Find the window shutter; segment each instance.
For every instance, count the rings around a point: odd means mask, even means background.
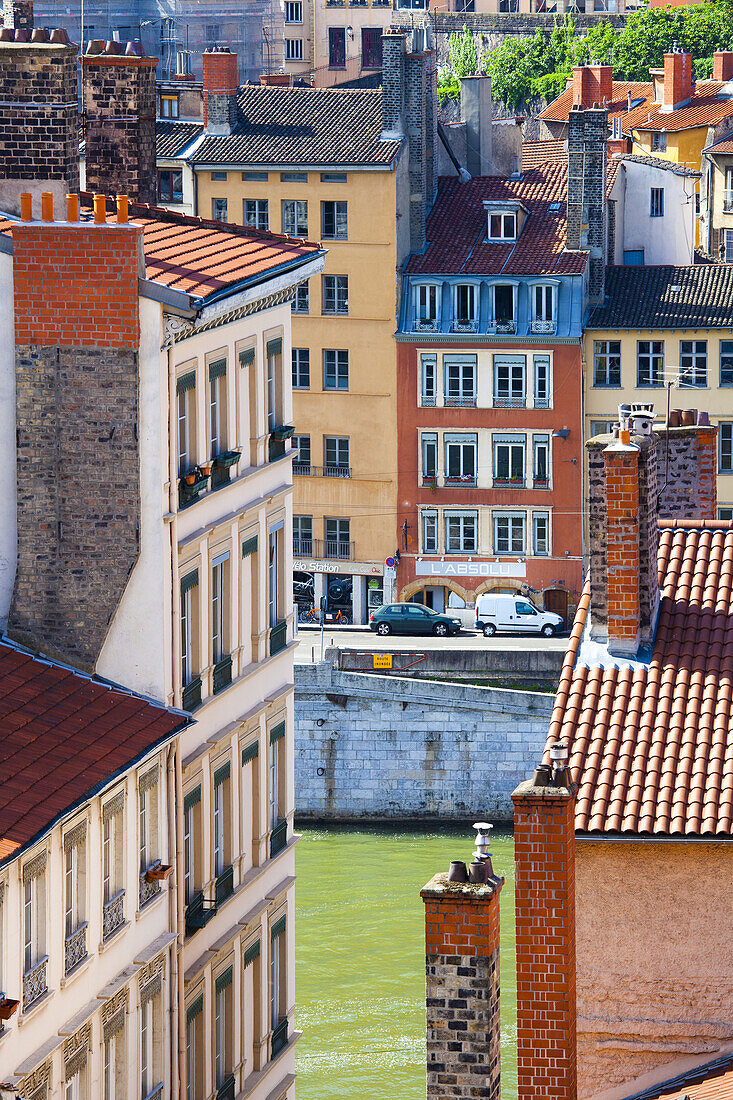
[[[195,370],[179,377],[176,382],[176,392],[179,394],[195,387],[196,377]]]
[[[187,794],[184,796],[184,813],[191,809],[195,805],[201,801],[201,786],[199,785]]]
[[[180,582],[181,596],[199,584],[199,578],[198,569],[194,569],[183,577]]]
[[[217,977],[215,983],[216,994],[218,994],[224,990],[228,985],[232,983],[233,977],[233,967],[229,966],[226,970]]]
[[[249,348],[239,352],[239,361],[241,367],[245,367],[254,363],[255,357],[255,348]]]
[[[201,995],[190,1005],[188,1007],[186,1013],[186,1018],[187,1024],[191,1022],[197,1016],[203,1012],[203,995]]]
[[[279,338],[268,341],[266,346],[267,350],[267,356],[274,356],[282,353],[282,338]]]
[[[245,950],[244,957],[244,966],[245,968],[257,959],[260,955],[260,940],[257,940],[255,943]]]
[[[242,766],[258,758],[259,752],[259,746],[257,740],[242,751]]]
[[[256,535],[243,542],[242,547],[242,556],[243,558],[251,554],[257,553],[258,539]]]
[[[284,915],[276,921],[271,927],[271,940],[275,939],[280,935],[284,933],[286,928],[286,914],[282,914]]]
[[[270,734],[270,744],[274,743],[285,736],[286,730],[286,723],[283,721],[271,729]]]
[[[226,780],[230,778],[230,763],[228,762],[214,772],[214,786],[217,786],[221,784]]]
[[[227,363],[226,359],[222,359],[209,364],[209,379],[211,380],[225,375],[227,370]]]

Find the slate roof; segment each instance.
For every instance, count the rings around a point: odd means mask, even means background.
[[[0,641],[0,736],[3,742],[0,757],[0,860],[4,860],[48,829],[63,814],[189,723],[189,717],[121,690],[104,685],[63,666],[33,657]]]
[[[439,178],[438,196],[428,216],[426,232],[428,243],[425,253],[410,255],[405,270],[405,274],[505,274],[510,275],[556,274],[581,274],[587,262],[587,251],[566,251],[566,218],[567,162],[547,162],[523,172],[520,179],[504,177],[475,177],[465,183],[455,177]],[[529,212],[517,241],[505,243],[487,242],[487,213],[483,206],[483,200],[519,200]],[[610,190],[618,168],[618,162],[608,162],[607,186]],[[549,210],[554,203],[562,204],[558,211]]]
[[[174,122],[157,120],[156,125],[156,159],[171,158],[179,156],[203,131],[202,123],[194,121],[188,121]]]
[[[658,555],[660,610],[650,663],[586,667],[579,659],[590,599],[588,583],[580,600],[562,670],[546,747],[545,762],[549,762],[549,747],[561,739],[569,743],[571,775],[578,788],[575,809],[576,831],[598,833],[723,837],[733,836],[733,524],[720,521],[661,521]]]
[[[206,135],[192,157],[193,164],[265,166],[269,165],[318,166],[381,165],[387,168],[398,154],[401,142],[397,140],[382,141],[382,89],[320,89],[257,85],[244,87],[239,94],[240,120],[230,136]]]
[[[677,175],[684,177],[701,178],[701,172],[684,164],[678,164],[674,162],[655,157],[636,154],[623,154],[619,159],[623,162],[628,162],[644,164],[648,166],[665,170]]]
[[[612,99],[607,103],[609,124],[613,118],[619,117],[625,119],[628,113],[628,96],[630,92],[632,101],[643,98],[644,104],[637,109],[642,111],[646,104],[653,104],[653,85],[651,81],[643,82],[633,82],[613,81],[612,90]],[[568,88],[552,101],[538,117],[543,121],[568,122],[569,112],[573,104],[573,88]],[[624,121],[624,131],[626,126]]]
[[[720,264],[698,264],[689,266],[609,267],[606,271],[606,299],[592,312],[586,327],[592,329],[721,328],[733,328],[733,266]]]
[[[558,161],[567,162],[567,148],[565,140],[544,140],[532,142],[523,142],[521,148],[521,167],[523,171],[539,166],[550,161]]]

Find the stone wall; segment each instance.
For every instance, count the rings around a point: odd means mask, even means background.
[[[545,694],[339,672],[325,663],[295,667],[295,761],[298,816],[304,820],[420,819],[512,821],[511,793],[533,770],[543,751],[554,697]]]

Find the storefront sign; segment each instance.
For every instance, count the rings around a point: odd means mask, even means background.
[[[381,653],[383,654],[374,653],[373,656],[373,669],[392,669],[393,663],[392,654]]]
[[[345,561],[301,559],[294,559],[293,564],[293,570],[314,573],[357,575],[376,576],[381,577],[383,572],[382,566],[376,564]]]
[[[478,561],[474,560],[464,561],[427,560],[422,558],[415,558],[415,571],[417,576],[445,576],[526,578],[526,563],[522,561]]]

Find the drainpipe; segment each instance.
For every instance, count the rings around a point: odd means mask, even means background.
[[[168,747],[167,756],[168,830],[168,855],[175,851],[173,874],[174,889],[168,889],[169,928],[177,932],[178,936],[171,954],[171,977],[169,985],[170,1012],[170,1023],[169,1027],[171,1054],[172,1096],[179,1096],[180,1036],[180,1023],[182,1012],[182,1002],[179,997],[180,973],[179,945],[178,904],[179,855],[177,841],[177,824],[175,779],[177,754],[175,742]],[[179,1048],[177,1058],[175,1051]]]
[[[178,1063],[179,1095],[183,1098],[187,1093],[186,1030],[186,1018],[184,1009],[185,993],[183,958],[185,931],[185,913],[184,880],[183,874],[176,874],[177,930],[176,952],[177,960],[178,1002]],[[176,868],[184,868],[184,841],[182,763],[180,750],[175,756],[175,800],[177,809],[176,820]]]

